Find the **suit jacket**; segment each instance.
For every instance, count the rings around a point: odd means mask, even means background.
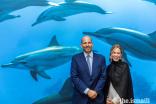
[[[94,53],[93,54],[92,72],[92,74],[90,77],[89,69],[87,64],[86,59],[83,52],[78,54],[74,56],[73,56],[71,64],[71,69],[70,73],[71,75],[71,79],[74,85],[74,88],[72,100],[72,104],[87,104],[88,99],[90,103],[93,104],[104,104],[104,99],[103,88],[105,84],[106,78],[106,66],[105,57],[101,55]],[[84,92],[86,89],[87,88],[88,88],[97,92],[98,94],[96,98],[94,99],[89,98],[88,95],[84,94]]]

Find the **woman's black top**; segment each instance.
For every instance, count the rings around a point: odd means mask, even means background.
[[[125,104],[129,104],[124,102],[124,101],[128,99],[128,102],[130,102],[134,100],[133,90],[132,79],[131,81],[131,76],[128,64],[127,65],[124,61],[123,63],[121,60],[117,62],[114,61],[112,62],[111,63],[107,68],[107,77],[106,82],[104,88],[105,104],[106,104],[106,101],[108,94],[110,83],[111,82],[114,88],[120,97],[122,101],[123,98],[124,99],[123,103]],[[130,103],[133,104],[135,103]]]

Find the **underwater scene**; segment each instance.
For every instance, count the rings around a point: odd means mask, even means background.
[[[93,50],[98,51],[95,53],[102,54],[106,59],[106,64],[109,65],[109,55],[111,46],[115,44],[120,44],[124,51],[123,56],[124,61],[128,63],[131,73],[134,93],[134,97],[137,101],[138,99],[146,101],[140,103],[144,104],[148,103],[152,104],[156,104],[156,0],[85,0],[81,1],[75,0],[0,0],[0,66],[0,104],[72,104],[73,85],[70,78],[70,74],[71,60],[74,55],[84,51],[80,46],[81,42],[81,38],[86,35],[92,37],[93,46]]]

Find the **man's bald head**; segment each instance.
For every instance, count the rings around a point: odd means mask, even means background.
[[[90,39],[92,43],[92,39],[88,36],[84,36],[81,40],[81,44],[82,44],[84,39]]]
[[[84,52],[88,54],[90,54],[92,52],[93,42],[92,44],[92,39],[88,36],[84,36],[81,40],[81,47],[82,47]]]

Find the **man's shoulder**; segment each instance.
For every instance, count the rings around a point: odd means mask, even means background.
[[[82,52],[77,54],[76,54],[72,57],[75,58],[79,57],[82,53],[83,54]]]
[[[106,57],[100,54],[94,53],[97,57],[105,58]]]

